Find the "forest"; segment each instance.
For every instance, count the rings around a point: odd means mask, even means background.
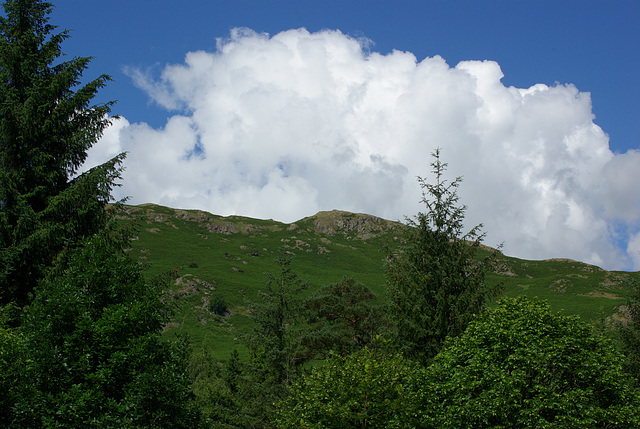
[[[498,269],[500,251],[484,247],[482,225],[464,229],[465,208],[456,193],[463,179],[445,180],[447,167],[440,148],[433,149],[427,177],[419,177],[424,211],[406,219],[395,240],[379,247],[384,275],[383,296],[349,274],[312,289],[297,269],[294,253],[286,245],[273,252],[274,260],[259,292],[242,306],[249,323],[237,349],[221,360],[187,335],[168,331],[181,305],[174,286],[184,279],[179,269],[154,272],[130,251],[142,227],[127,214],[126,201],[113,201],[111,194],[120,181],[126,153],[79,174],[88,152],[117,117],[111,113],[114,103],[91,104],[98,91],[111,81],[107,75],[82,83],[92,57],[64,58],[63,44],[71,35],[48,22],[54,4],[39,0],[6,0],[0,18],[0,329],[0,426],[10,428],[500,428],[640,428],[640,287],[632,276],[625,285],[627,296],[624,317],[592,324],[552,310],[548,302],[523,296],[504,296],[504,283],[487,280]],[[217,294],[208,297],[207,310],[223,319],[228,314],[230,297]],[[248,250],[254,258],[264,250]]]

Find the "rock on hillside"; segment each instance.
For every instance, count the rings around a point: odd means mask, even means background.
[[[383,232],[401,228],[402,224],[370,215],[347,212],[345,211],[333,210],[331,211],[322,211],[313,216],[305,218],[299,222],[312,222],[317,232],[326,235],[334,235],[338,233],[355,234],[357,238],[364,239],[371,238],[376,236]]]
[[[288,225],[273,221],[263,221],[237,216],[223,216],[215,215],[199,210],[191,210],[173,209],[153,204],[144,204],[137,206],[125,206],[125,212],[127,216],[143,215],[147,223],[164,223],[175,227],[173,220],[178,220],[195,223],[209,232],[227,235],[239,233],[248,234],[258,232],[275,232],[286,228],[289,231],[303,229],[310,233],[332,236],[338,234],[342,234],[350,237],[364,240],[376,237],[384,233],[397,230],[404,226],[400,223],[387,220],[371,215],[347,212],[338,210],[322,211],[312,216],[304,218],[299,221]]]

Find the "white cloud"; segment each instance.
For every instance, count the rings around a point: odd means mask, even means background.
[[[157,81],[139,70],[128,70],[135,83],[160,105],[175,112],[162,130],[120,120],[95,148],[96,152],[129,151],[122,195],[132,195],[132,203],[153,202],[176,207],[199,208],[220,214],[236,214],[289,221],[333,208],[369,213],[396,220],[422,209],[416,175],[430,178],[430,153],[438,146],[452,176],[463,175],[460,198],[468,207],[467,226],[484,223],[490,246],[504,241],[506,253],[525,258],[569,257],[611,268],[629,268],[633,256],[612,243],[612,223],[623,224],[630,231],[638,227],[640,151],[615,156],[609,149],[608,136],[594,123],[590,95],[570,85],[535,85],[529,88],[504,87],[499,64],[489,61],[468,61],[451,68],[440,56],[418,61],[412,53],[396,51],[386,55],[369,52],[366,43],[333,31],[310,33],[303,29],[282,32],[272,37],[245,29],[232,31],[229,39],[219,40],[217,52],[188,52],[184,64],[167,66]]]
[[[635,233],[637,234],[633,234],[629,240],[627,248],[627,252],[631,258],[633,262],[633,270],[640,270],[640,233]]]
[[[603,196],[604,198],[605,213],[607,217],[620,219],[627,223],[633,224],[637,224],[640,219],[640,188],[638,179],[640,163],[640,150],[632,150],[624,154],[616,155],[606,166],[600,179],[606,191]]]

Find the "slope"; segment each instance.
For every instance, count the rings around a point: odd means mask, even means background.
[[[400,240],[402,224],[367,215],[338,211],[322,212],[291,224],[235,216],[223,217],[196,210],[182,210],[147,204],[138,206],[127,206],[121,217],[123,223],[137,222],[137,234],[130,252],[147,267],[149,275],[172,272],[177,276],[172,291],[179,299],[179,309],[172,323],[166,328],[167,334],[187,333],[195,347],[202,347],[219,359],[226,359],[234,348],[245,354],[241,339],[250,328],[247,306],[250,301],[256,300],[266,281],[265,273],[277,271],[274,261],[278,248],[294,253],[293,270],[310,283],[307,294],[326,284],[338,282],[343,276],[352,277],[373,290],[380,300],[385,300],[385,282],[383,267],[386,247],[393,248]],[[547,299],[554,310],[580,315],[586,321],[593,322],[619,315],[624,306],[628,282],[633,277],[638,278],[640,273],[608,272],[597,267],[569,260],[527,261],[499,254],[495,271],[488,276],[489,282],[505,281],[504,295],[509,296],[523,295]],[[222,315],[216,314],[212,305],[221,302],[229,309]],[[486,247],[483,252],[494,251]]]

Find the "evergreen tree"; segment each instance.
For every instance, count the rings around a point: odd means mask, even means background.
[[[252,377],[251,369],[249,365],[240,361],[238,352],[234,349],[229,360],[221,366],[221,362],[215,361],[205,352],[201,354],[194,353],[191,358],[191,367],[193,382],[192,388],[202,417],[201,427],[220,429],[268,427],[264,410],[266,409],[264,399],[259,394],[262,390]]]
[[[24,393],[17,381],[26,364],[25,350],[23,336],[15,330],[7,327],[7,323],[11,317],[8,313],[9,307],[0,308],[0,427],[4,428],[9,427],[13,418],[12,409],[15,403],[20,397]]]
[[[119,428],[139,427],[188,428],[197,427],[198,417],[192,396],[186,344],[161,340],[160,333],[170,314],[169,298],[164,295],[168,283],[166,278],[145,279],[137,262],[131,259],[122,248],[127,239],[117,229],[109,228],[83,241],[63,259],[64,270],[46,277],[38,288],[33,301],[26,309],[20,329],[21,337],[12,342],[21,346],[20,360],[9,366],[13,378],[9,387],[12,414],[9,427],[40,428],[54,427]],[[1,347],[2,352],[14,349]]]
[[[5,16],[0,17],[0,304],[15,302],[21,306],[28,303],[30,294],[60,251],[65,247],[74,246],[79,240],[100,230],[106,223],[104,207],[109,200],[114,181],[119,177],[123,154],[83,175],[75,176],[86,159],[87,151],[99,138],[110,123],[108,116],[112,103],[91,106],[91,100],[110,78],[104,74],[81,87],[80,78],[90,62],[89,56],[62,61],[61,45],[69,36],[68,31],[55,32],[56,27],[47,23],[53,4],[40,0],[8,0],[3,4]]]
[[[5,304],[1,314],[16,313],[16,306],[23,307],[21,326],[11,328],[16,316],[4,317],[0,326],[0,413],[0,423],[8,427],[194,427],[199,423],[191,398],[186,344],[160,341],[160,331],[170,314],[163,293],[167,282],[145,280],[137,263],[124,252],[130,236],[115,226],[115,219],[104,210],[120,172],[124,153],[82,175],[77,174],[87,156],[87,150],[98,140],[111,121],[108,116],[112,103],[91,106],[91,100],[110,78],[104,75],[81,86],[80,79],[91,58],[62,59],[61,44],[68,36],[67,30],[59,33],[47,22],[53,4],[38,0],[7,0],[3,5],[5,13],[0,19],[0,304]]]
[[[285,385],[289,383],[291,377],[303,359],[300,355],[300,331],[298,325],[302,308],[302,301],[295,296],[308,286],[290,267],[292,255],[280,249],[276,262],[280,271],[275,275],[267,273],[268,280],[265,291],[260,293],[261,300],[251,305],[251,317],[255,324],[253,331],[249,338],[248,345],[251,351],[253,363],[262,380],[277,385]]]
[[[435,184],[429,183],[422,177],[417,178],[423,190],[422,202],[426,205],[427,213],[418,213],[414,220],[409,218],[403,245],[394,252],[390,252],[385,268],[391,303],[391,317],[395,319],[399,339],[408,355],[425,363],[439,352],[447,336],[456,336],[462,333],[471,319],[482,310],[488,297],[494,290],[487,287],[484,280],[490,261],[477,259],[477,251],[484,236],[480,231],[481,225],[474,227],[467,234],[462,234],[465,206],[458,206],[457,188],[463,179],[459,177],[450,182],[443,178],[447,164],[440,161],[440,149],[433,153],[432,170],[435,176]]]
[[[267,273],[268,278],[265,290],[260,293],[260,299],[250,304],[250,316],[254,324],[252,331],[246,338],[246,343],[250,353],[250,363],[243,368],[243,380],[235,386],[236,405],[247,427],[269,427],[269,418],[274,403],[285,395],[290,383],[298,374],[305,359],[300,346],[302,300],[296,296],[307,286],[291,268],[292,254],[280,248],[276,261],[279,271],[275,274]]]

